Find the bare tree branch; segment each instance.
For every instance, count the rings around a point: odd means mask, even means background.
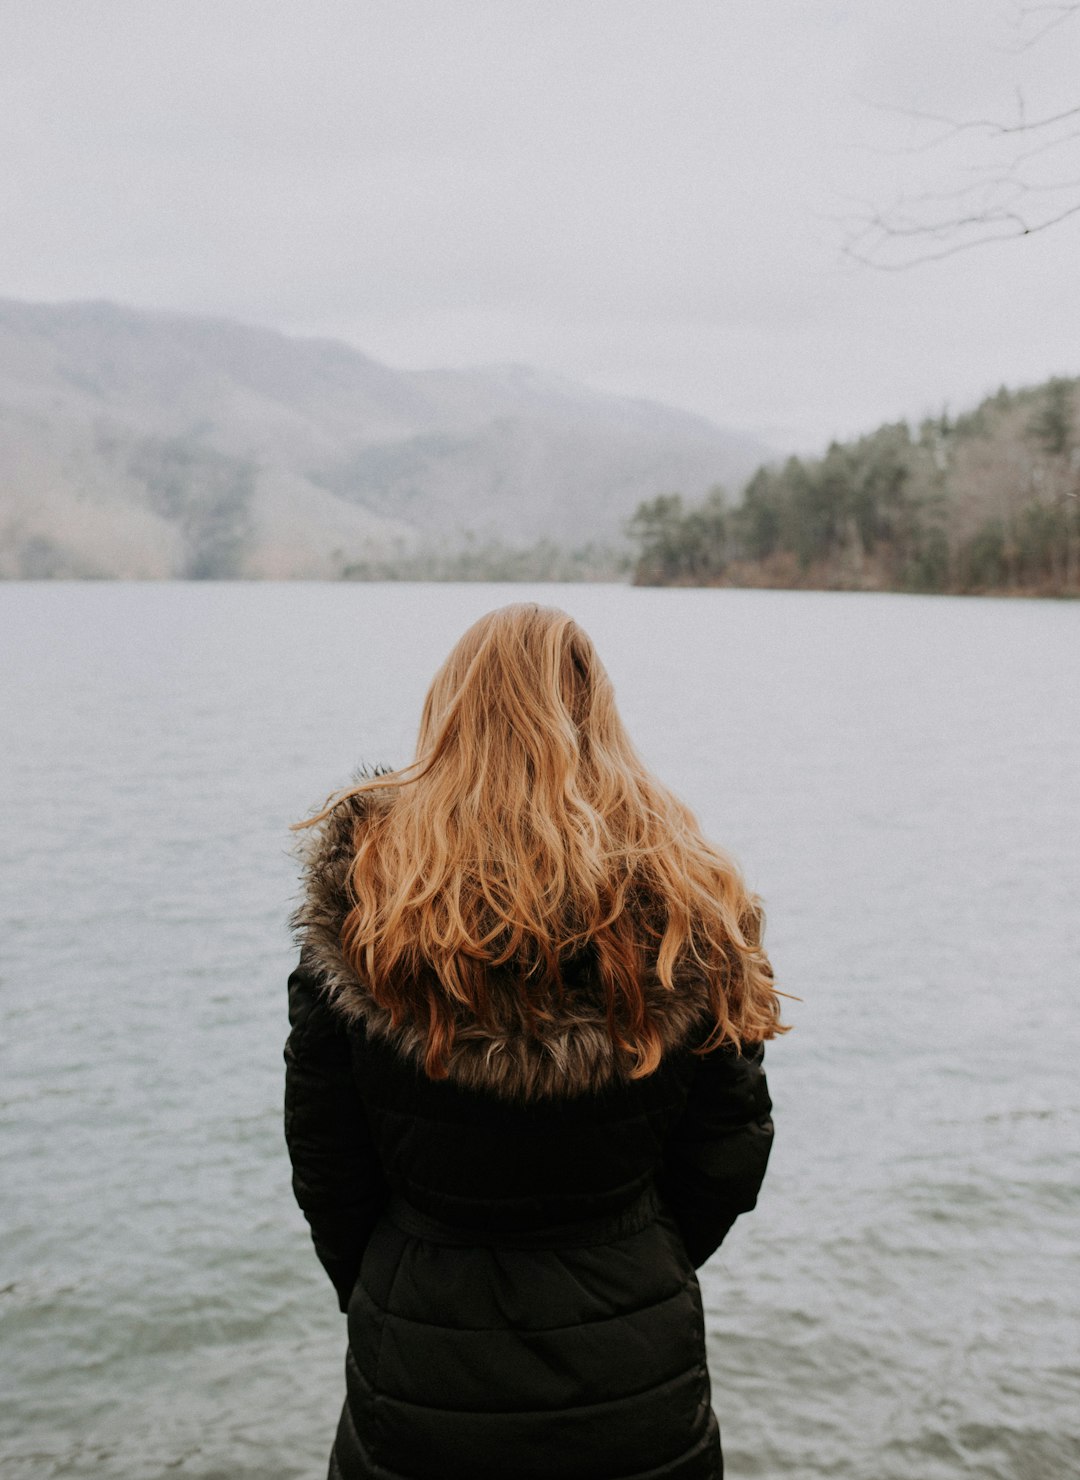
[[[1016,88],[1015,117],[952,117],[941,113],[863,100],[874,110],[934,127],[930,137],[893,148],[871,151],[892,158],[941,158],[943,180],[899,193],[890,205],[862,202],[862,209],[843,218],[845,258],[889,272],[939,260],[982,246],[1040,234],[1080,213],[1080,101],[1028,118],[1023,90]],[[1013,24],[1019,31],[1035,26],[1018,50],[1027,50],[1060,27],[1080,17],[1080,0],[1015,6]]]
[[[855,240],[848,240],[843,249],[844,256],[862,265],[889,272],[905,271],[916,265],[940,261],[978,247],[1040,233],[1080,213],[1080,201],[1054,215],[1033,223],[1013,212],[995,217],[988,215],[972,217],[965,221],[952,220],[935,228],[913,227],[907,230],[894,226],[881,217],[868,224],[867,233],[874,234],[870,249],[860,250]],[[948,232],[955,232],[969,225],[987,229],[980,234],[952,243],[938,251],[928,250],[901,261],[886,261],[878,254],[883,242],[908,238],[926,239],[930,235],[944,236]],[[1011,223],[1011,229],[996,231],[990,229],[997,221]]]
[[[917,145],[898,148],[895,153],[923,153],[966,132],[983,131],[994,137],[1034,132],[1080,116],[1080,104],[1036,120],[1026,120],[1023,116],[1023,101],[1020,95],[1018,111],[1021,115],[1016,123],[1007,124],[998,119],[977,119],[959,120],[948,116],[900,106],[876,103],[863,99],[868,105],[877,111],[899,115],[913,120],[937,123],[946,128],[946,132],[930,140]]]
[[[1018,29],[1022,28],[1028,17],[1039,15],[1049,17],[1039,22],[1032,34],[1019,42],[1013,50],[1023,52],[1031,49],[1044,39],[1049,33],[1067,22],[1080,8],[1076,3],[1066,3],[1052,4],[1027,4],[1016,7],[1017,19],[1016,24]]]

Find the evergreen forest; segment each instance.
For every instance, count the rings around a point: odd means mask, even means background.
[[[1037,387],[1011,392],[1003,388],[965,415],[928,418],[915,430],[905,422],[883,426],[858,440],[833,443],[821,458],[798,458],[758,468],[737,505],[718,486],[700,503],[688,505],[678,493],[662,494],[640,505],[627,528],[636,546],[635,583],[646,585],[715,585],[956,593],[1004,593],[1056,596],[1080,596],[1080,379],[1056,378]]]

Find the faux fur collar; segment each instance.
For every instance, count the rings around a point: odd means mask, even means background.
[[[586,973],[568,987],[552,1020],[529,1024],[508,972],[505,991],[492,990],[492,1020],[481,1023],[462,1007],[448,1064],[448,1078],[458,1085],[515,1100],[574,1096],[599,1089],[625,1077],[626,1069],[610,1040],[601,994],[591,986]],[[361,1019],[369,1035],[391,1043],[400,1055],[420,1066],[427,1041],[423,1023],[406,1023],[392,1028],[389,1012],[378,1004],[341,952],[341,932],[348,908],[346,879],[354,854],[354,829],[373,808],[386,805],[385,793],[368,792],[342,800],[322,824],[301,835],[302,899],[292,918],[293,931],[307,961],[318,971],[335,1006],[350,1019]],[[686,980],[670,991],[655,981],[646,984],[646,997],[653,1020],[659,1027],[665,1053],[702,1041],[709,1007],[705,982]]]

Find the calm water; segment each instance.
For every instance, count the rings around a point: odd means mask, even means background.
[[[770,908],[770,945],[798,1030],[768,1051],[779,1137],[761,1201],[704,1274],[714,1389],[731,1477],[1057,1480],[1080,1470],[1080,1270],[1076,1154],[1080,1144],[1080,605],[799,593],[634,591],[617,587],[0,586],[2,872],[0,876],[0,1475],[265,1480],[322,1476],[342,1393],[343,1324],[292,1203],[280,1121],[292,868],[285,828],[361,762],[408,759],[423,689],[454,638],[483,609],[532,594],[567,607],[591,630],[616,682],[624,714],[646,757],[740,859]]]

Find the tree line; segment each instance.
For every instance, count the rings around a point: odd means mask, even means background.
[[[1010,392],[1003,388],[967,415],[930,417],[914,430],[905,422],[887,425],[854,441],[832,444],[823,456],[760,467],[736,504],[718,486],[699,504],[689,506],[678,493],[663,494],[639,506],[628,528],[637,549],[634,579],[637,584],[728,585],[971,593],[1011,592],[1046,595],[1080,595],[1080,379],[1055,378],[1039,387]]]

